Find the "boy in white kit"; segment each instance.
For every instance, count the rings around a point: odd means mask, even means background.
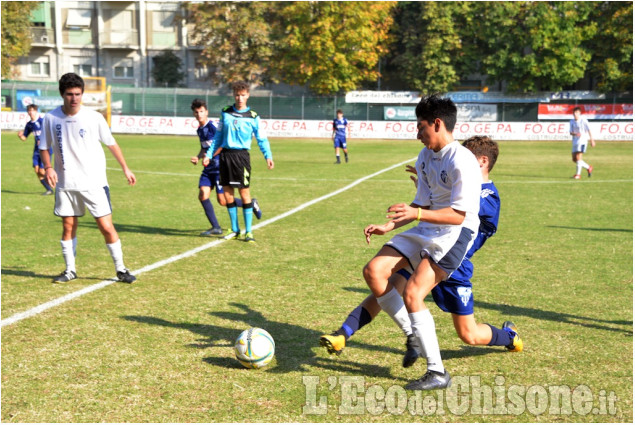
[[[595,147],[595,142],[593,139],[587,119],[581,116],[581,108],[576,106],[573,110],[573,114],[574,118],[570,120],[570,134],[572,137],[572,160],[576,165],[576,172],[572,178],[575,179],[580,179],[580,175],[582,168],[587,169],[589,179],[592,175],[593,167],[582,159],[582,155],[586,152],[588,142],[590,142],[592,147]]]
[[[427,147],[420,152],[416,165],[418,176],[418,187],[416,197],[411,204],[395,204],[388,208],[390,221],[382,225],[369,225],[363,230],[369,243],[372,234],[382,235],[417,220],[418,225],[392,238],[365,267],[363,272],[366,281],[382,309],[408,334],[414,333],[428,362],[427,371],[421,378],[406,385],[406,389],[417,390],[443,389],[451,384],[450,374],[443,367],[433,319],[423,300],[439,282],[446,279],[459,266],[478,231],[480,222],[478,215],[480,207],[481,177],[479,165],[474,155],[454,140],[452,134],[456,121],[457,109],[452,101],[434,95],[422,98],[416,109],[418,138]],[[402,268],[411,268],[414,272],[406,285],[402,298],[388,281],[389,276]]]
[[[63,75],[59,81],[59,90],[63,100],[63,105],[45,115],[39,147],[47,181],[51,186],[56,188],[54,214],[63,218],[63,230],[61,244],[62,252],[66,265],[66,270],[52,280],[56,283],[63,283],[76,279],[75,257],[76,253],[78,217],[83,216],[87,208],[96,221],[98,228],[104,236],[106,244],[115,265],[117,277],[122,282],[131,283],[137,280],[124,266],[121,242],[112,222],[112,211],[106,172],[106,160],[100,142],[107,146],[122,168],[129,185],[135,185],[136,178],[127,165],[121,150],[113,137],[103,116],[97,112],[82,106],[81,102],[84,90],[84,80],[75,73],[68,73]],[[48,150],[52,146],[56,160],[53,168]]]

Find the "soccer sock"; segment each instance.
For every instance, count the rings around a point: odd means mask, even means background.
[[[72,239],[72,244],[73,254],[76,258],[77,239],[76,236],[75,238]]]
[[[349,153],[345,152],[345,158],[348,158],[348,154]]]
[[[60,240],[63,255],[66,265],[66,271],[71,271],[75,272],[76,270],[74,248],[73,240]]]
[[[444,374],[444,368],[441,357],[440,350],[436,334],[435,325],[434,320],[429,310],[427,309],[418,312],[410,313],[409,316],[412,323],[412,330],[419,340],[422,353],[427,357],[427,369]]]
[[[581,160],[577,162],[577,165],[582,167],[583,168],[588,170],[589,168],[589,164],[584,161],[585,160]]]
[[[340,155],[336,155],[336,158],[337,162],[340,162]]]
[[[220,225],[215,214],[214,208],[212,203],[210,199],[209,198],[201,202],[201,204],[209,221],[213,228],[218,228],[221,226]]]
[[[125,265],[124,267],[122,248],[120,238],[115,242],[110,244],[106,244],[114,263],[116,271],[121,271],[125,270]]]
[[[241,208],[243,207],[243,203],[241,199],[236,197],[234,202],[237,208]]]
[[[340,328],[339,333],[343,334],[346,337],[347,341],[353,334],[364,326],[372,321],[372,318],[370,314],[364,307],[360,305],[355,308],[349,315]]]
[[[254,203],[251,202],[243,204],[243,213],[245,224],[245,231],[247,232],[251,232],[252,227],[253,213],[253,204]]]
[[[576,164],[576,175],[579,175],[581,173],[582,165],[582,161],[577,161]]]
[[[52,191],[52,189],[48,183],[47,182],[45,178],[38,181],[40,181],[40,182],[47,191]]]
[[[508,330],[502,329],[497,328],[489,324],[485,324],[490,327],[492,332],[492,337],[491,341],[486,345],[491,346],[505,346],[510,345],[513,341],[513,337]]]
[[[227,204],[227,209],[230,217],[231,227],[232,231],[236,233],[240,233],[239,223],[238,225],[237,209],[236,204],[237,203],[233,202]]]
[[[407,336],[413,333],[410,319],[401,295],[393,288],[386,294],[377,298],[378,303],[380,306],[393,320],[402,330],[406,336]]]

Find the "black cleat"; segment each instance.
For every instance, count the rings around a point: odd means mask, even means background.
[[[252,201],[253,209],[253,213],[259,221],[261,219],[262,215],[262,211],[256,198],[253,198]]]
[[[75,279],[77,279],[77,275],[75,271],[63,271],[60,275],[55,277],[52,282],[55,283],[65,283]]]
[[[124,271],[117,271],[117,277],[119,281],[130,284],[136,281],[136,277],[131,274],[127,269],[122,270]]]
[[[405,368],[411,367],[417,360],[420,356],[419,351],[419,342],[417,337],[413,334],[407,336],[406,347],[407,349],[403,359],[402,366]]]
[[[417,380],[411,382],[405,386],[405,390],[433,390],[442,389],[450,387],[451,383],[451,379],[450,375],[447,370],[442,373],[434,371],[428,370],[423,376],[423,377]]]

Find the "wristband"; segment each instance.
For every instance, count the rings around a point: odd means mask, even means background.
[[[51,166],[47,166],[49,167],[45,167],[45,171],[46,170],[54,167]]]
[[[420,221],[421,220],[421,216],[422,210],[421,208],[418,208],[417,221]]]

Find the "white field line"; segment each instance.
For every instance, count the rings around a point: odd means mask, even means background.
[[[519,180],[515,181],[495,180],[495,184],[569,184],[592,183],[622,183],[633,182],[633,180],[621,179],[606,180],[590,179],[583,179],[579,181],[572,179],[568,179],[564,180]],[[258,180],[302,181],[336,181],[341,182],[348,181],[355,182],[355,180],[349,179],[331,179],[278,177],[258,176]],[[133,170],[134,173],[142,174],[165,175],[181,177],[199,177],[201,173],[197,174],[179,173],[152,171]],[[382,182],[388,182],[393,183],[406,182],[410,183],[408,179],[383,179]],[[113,168],[107,167],[108,170],[120,171],[120,168]]]
[[[92,292],[103,288],[117,282],[116,278],[112,278],[86,287],[82,289],[52,300],[22,312],[13,315],[0,321],[0,328],[16,323],[27,318],[32,317],[52,308]],[[302,204],[297,207],[277,216],[261,222],[252,227],[254,230],[258,229],[278,221],[305,209],[315,204],[330,198],[348,190],[368,180],[381,174],[414,161],[416,158],[409,159],[356,180],[346,186],[335,191]],[[177,261],[194,255],[200,252],[221,244],[227,241],[227,239],[218,239],[188,251],[154,263],[133,271],[132,274],[137,275],[156,269]]]

